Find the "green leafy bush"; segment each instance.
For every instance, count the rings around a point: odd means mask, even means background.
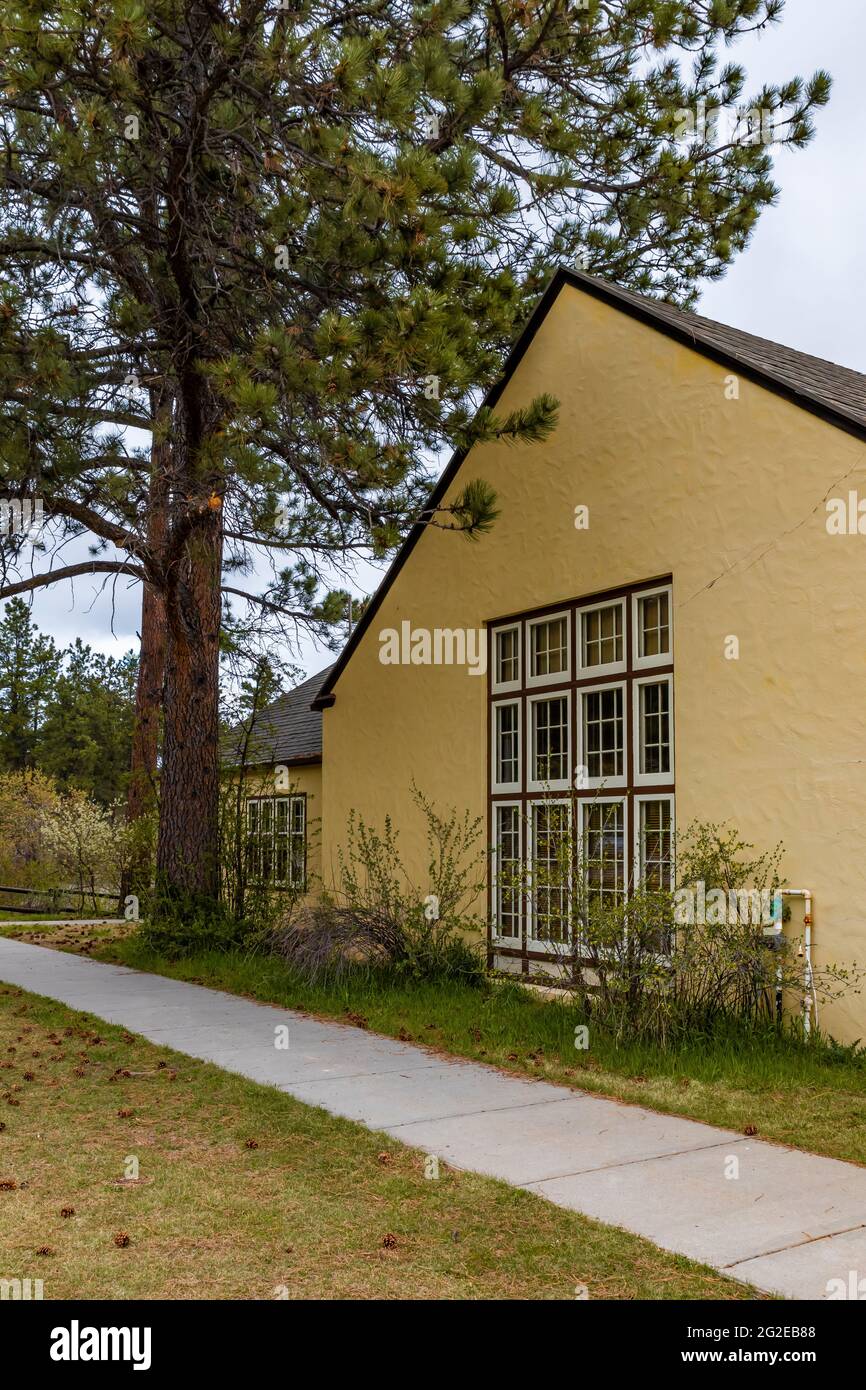
[[[799,1027],[807,999],[813,1017],[819,1005],[859,990],[860,970],[827,963],[808,972],[800,938],[764,928],[773,924],[777,892],[785,886],[780,875],[782,847],[760,855],[730,827],[696,822],[657,858],[655,874],[629,885],[625,895],[601,891],[612,853],[610,838],[622,833],[618,826],[603,824],[593,849],[592,837],[576,842],[573,832],[580,806],[571,806],[568,814],[554,813],[545,819],[544,856],[532,866],[518,865],[507,879],[500,874],[500,889],[523,895],[541,911],[553,965],[572,991],[579,1014],[620,1040],[647,1039],[666,1045],[687,1037],[720,1035],[738,1027],[763,1029],[787,1022]],[[700,912],[684,913],[684,904],[698,901]],[[550,798],[550,804],[561,808],[564,800]],[[672,862],[672,874],[658,867]]]
[[[226,905],[188,895],[182,896],[166,892],[157,885],[147,905],[146,914],[138,929],[138,937],[144,947],[172,959],[214,950],[225,951],[244,947],[255,932],[255,923],[236,916]]]
[[[453,810],[442,816],[414,786],[413,798],[426,823],[429,877],[425,888],[414,883],[402,864],[397,833],[389,816],[381,833],[353,813],[349,818],[345,851],[341,851],[338,883],[321,904],[301,911],[273,937],[275,949],[307,979],[338,975],[361,968],[395,972],[419,980],[457,978],[479,983],[484,979],[485,959],[480,942],[467,939],[467,934],[477,938],[484,924],[470,911],[483,886],[484,851],[478,848],[481,837],[481,822]]]

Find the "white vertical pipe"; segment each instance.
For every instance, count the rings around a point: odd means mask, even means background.
[[[812,890],[788,888],[779,890],[782,896],[798,897],[804,899],[804,937],[803,946],[805,959],[803,981],[803,993],[802,1006],[804,1034],[808,1039],[812,1030],[812,1014],[814,991],[811,950],[812,904]]]

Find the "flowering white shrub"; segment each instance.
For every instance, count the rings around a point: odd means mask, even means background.
[[[42,831],[45,814],[59,806],[60,795],[52,781],[41,772],[28,770],[0,774],[0,884],[21,888],[43,889],[57,883],[56,868],[44,842]]]
[[[46,850],[53,860],[59,877],[67,887],[76,887],[82,895],[119,890],[120,879],[129,857],[131,833],[119,805],[104,807],[79,790],[72,790],[60,795],[56,805],[41,812],[41,837]]]

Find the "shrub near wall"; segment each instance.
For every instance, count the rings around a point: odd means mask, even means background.
[[[339,975],[361,968],[394,973],[416,980],[458,979],[477,984],[484,978],[483,920],[473,912],[484,886],[484,850],[480,848],[482,823],[452,808],[443,815],[413,786],[412,798],[424,822],[428,855],[427,883],[414,883],[401,860],[398,831],[388,816],[381,831],[353,812],[349,819],[337,880],[320,905],[304,911],[275,934],[274,948],[308,980]]]

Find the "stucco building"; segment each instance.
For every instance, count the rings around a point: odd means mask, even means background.
[[[423,877],[425,848],[411,800],[412,780],[432,801],[483,816],[495,860],[533,857],[533,815],[543,784],[552,795],[576,789],[580,834],[603,834],[596,808],[605,805],[601,891],[623,892],[652,859],[663,862],[674,826],[697,820],[732,823],[761,850],[783,841],[786,880],[813,894],[815,962],[863,960],[866,852],[866,516],[860,519],[858,491],[866,498],[866,376],[578,274],[562,270],[545,293],[488,401],[506,413],[547,391],[561,402],[556,430],[543,444],[486,443],[452,459],[431,500],[445,504],[475,477],[495,487],[501,514],[490,532],[474,542],[432,526],[414,528],[336,664],[284,699],[306,721],[307,748],[294,747],[293,774],[321,828],[314,869],[328,882],[351,810],[379,823],[389,813],[400,828],[406,860]],[[532,975],[548,964],[550,929],[526,903],[503,902],[491,885],[491,958],[498,967]],[[854,994],[821,1020],[844,1039],[865,1035],[866,1005]],[[801,929],[803,900],[793,901],[792,930]],[[488,634],[487,662],[479,657],[477,633]]]

